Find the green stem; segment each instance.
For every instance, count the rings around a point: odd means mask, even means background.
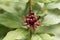
[[[31,3],[32,0],[29,0],[29,14],[32,13],[32,3],[31,5],[32,1]],[[31,40],[32,35],[32,31],[33,30],[29,29],[29,39],[27,40]]]
[[[31,0],[29,0],[29,13],[33,12],[32,11],[32,7]],[[30,31],[30,36],[29,40],[31,40],[32,34],[31,28],[29,31]]]
[[[29,40],[31,40],[32,34],[31,28],[29,31],[31,32],[28,33],[30,33],[29,37],[30,36]]]
[[[33,12],[32,11],[32,7],[31,0],[29,0],[29,13]]]

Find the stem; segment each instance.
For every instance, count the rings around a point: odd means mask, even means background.
[[[32,11],[32,9],[31,0],[29,0],[29,13],[33,12]],[[30,31],[30,39],[28,40],[31,40],[32,34],[31,28],[29,31]]]
[[[32,35],[32,31],[30,29],[30,40],[31,40]]]
[[[29,13],[33,12],[32,11],[32,7],[31,0],[29,0]]]
[[[32,33],[31,29],[27,30],[29,31],[29,35],[28,40],[31,40],[32,34]]]
[[[32,13],[32,6],[31,1],[33,0],[29,0],[29,14]],[[29,37],[30,35],[29,40],[31,40],[32,35],[32,31],[33,30],[29,29]]]

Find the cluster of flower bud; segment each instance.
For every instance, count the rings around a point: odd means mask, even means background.
[[[40,25],[40,22],[38,21],[40,18],[40,16],[35,16],[34,13],[31,13],[27,15],[26,18],[25,23],[27,23],[27,27],[29,28],[33,28],[35,31],[37,27],[38,26]]]

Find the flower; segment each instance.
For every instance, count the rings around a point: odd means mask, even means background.
[[[36,30],[37,26],[41,25],[42,24],[38,21],[40,18],[40,16],[35,16],[34,13],[31,13],[27,15],[25,20],[24,20],[26,24],[27,22],[27,28],[33,28],[33,30]]]

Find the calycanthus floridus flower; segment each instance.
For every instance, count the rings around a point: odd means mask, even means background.
[[[40,26],[42,24],[39,22],[40,16],[35,16],[33,12],[27,15],[25,21],[24,19],[24,23],[27,23],[27,28],[33,28],[33,30],[36,30],[37,26]]]

